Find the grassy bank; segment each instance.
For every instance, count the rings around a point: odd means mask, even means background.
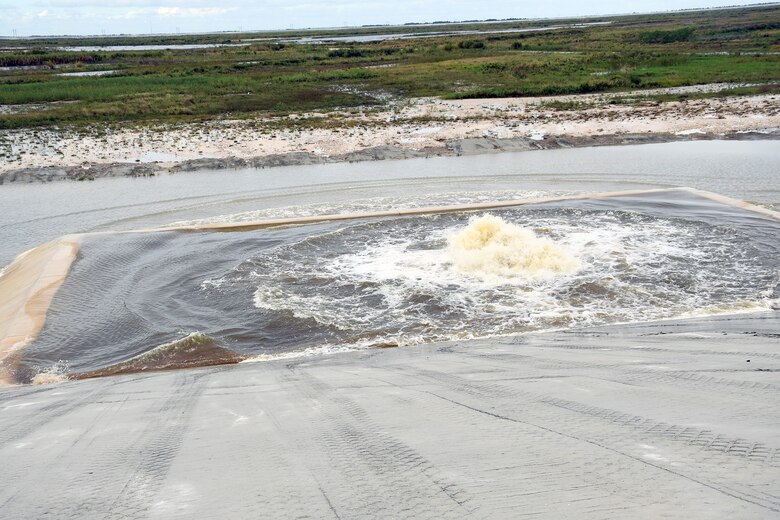
[[[516,21],[487,24],[432,25],[396,28],[374,27],[351,31],[366,34],[409,32],[418,33],[480,29],[484,31],[518,30],[512,33],[456,34],[374,42],[304,45],[257,38],[312,36],[312,31],[285,32],[277,35],[260,34],[119,38],[50,39],[0,42],[0,47],[14,47],[0,56],[0,105],[13,105],[0,114],[1,128],[129,122],[152,123],[275,115],[349,107],[373,107],[412,97],[479,98],[609,92],[721,82],[769,83],[780,80],[780,7],[765,7],[701,11],[592,20],[607,24],[521,32],[544,24]],[[178,50],[63,50],[61,46],[152,44],[230,43],[243,45]],[[74,77],[62,73],[115,70],[108,76]],[[573,20],[545,24],[559,26],[578,22]],[[332,31],[329,36],[340,36],[346,31]]]

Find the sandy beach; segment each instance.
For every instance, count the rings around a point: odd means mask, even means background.
[[[379,349],[325,357],[106,378],[49,386],[0,389],[0,455],[3,461],[0,500],[6,517],[245,518],[249,517],[382,518],[775,518],[780,512],[776,484],[780,476],[778,448],[778,312],[685,321],[651,323],[395,349]]]
[[[70,130],[0,131],[7,159],[0,164],[0,182],[29,182],[131,175],[146,175],[193,170],[408,158],[600,145],[631,144],[698,139],[780,138],[780,97],[773,95],[711,98],[664,102],[654,101],[620,102],[637,96],[698,94],[727,91],[743,84],[714,84],[616,94],[593,94],[539,98],[509,98],[459,101],[423,98],[392,105],[387,109],[348,110],[294,115],[281,118],[235,120],[216,120],[204,123],[152,128],[94,128],[78,132]]]

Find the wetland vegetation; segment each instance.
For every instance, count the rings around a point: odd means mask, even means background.
[[[458,99],[613,92],[724,82],[749,83],[736,94],[774,93],[780,91],[780,5],[542,22],[518,20],[444,25],[437,24],[268,33],[116,37],[9,39],[0,43],[0,128],[51,127],[76,127],[98,123],[120,124],[135,123],[150,124],[259,117],[346,108],[383,108],[395,101],[424,96]],[[288,43],[298,37],[368,36],[409,32],[408,38],[355,42],[335,41],[323,44]],[[205,48],[94,50],[100,46],[139,45],[192,45],[224,44]],[[115,71],[103,76],[62,76],[64,72]]]

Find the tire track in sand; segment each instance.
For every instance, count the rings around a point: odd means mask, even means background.
[[[320,416],[311,426],[311,439],[319,447],[308,452],[322,453],[323,458],[317,462],[317,469],[325,467],[338,474],[338,486],[333,485],[333,479],[323,483],[323,491],[336,514],[343,518],[369,517],[374,518],[461,518],[472,517],[477,513],[476,507],[461,486],[447,478],[433,463],[408,445],[381,429],[361,406],[338,390],[291,363],[287,379],[308,399],[320,407]]]

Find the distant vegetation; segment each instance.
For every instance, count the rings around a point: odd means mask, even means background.
[[[485,48],[484,42],[479,40],[466,40],[458,42],[458,47],[462,49],[481,49]]]
[[[322,31],[285,31],[278,34],[184,35],[171,36],[17,40],[0,41],[0,48],[14,48],[0,54],[0,105],[29,105],[0,114],[0,128],[104,123],[147,123],[272,116],[309,111],[325,111],[337,108],[382,107],[389,102],[421,96],[452,98],[478,98],[608,92],[720,82],[745,82],[765,84],[774,93],[780,80],[780,7],[757,7],[548,22],[505,21],[492,24],[462,24],[451,26],[372,27],[327,32],[332,37],[358,32],[365,35],[403,32],[482,31],[515,29],[519,32],[499,32],[358,43],[330,42],[322,46],[288,43],[294,36],[323,36]],[[222,43],[236,44],[244,40],[245,45],[198,49],[67,52],[60,47],[112,45]],[[610,23],[542,31],[520,31],[542,25],[561,25],[594,21]],[[112,70],[112,75],[96,77],[69,77],[60,73]],[[285,42],[268,40],[271,36],[285,37]]]
[[[52,67],[56,65],[69,64],[85,64],[98,63],[107,58],[104,55],[95,53],[88,54],[76,53],[52,52],[41,49],[36,49],[28,52],[16,52],[0,53],[0,67],[31,67],[35,66],[46,67]]]
[[[689,27],[666,31],[662,30],[643,32],[639,34],[639,39],[641,43],[650,44],[658,43],[665,44],[677,42],[686,42],[691,40],[694,33],[694,28]]]

